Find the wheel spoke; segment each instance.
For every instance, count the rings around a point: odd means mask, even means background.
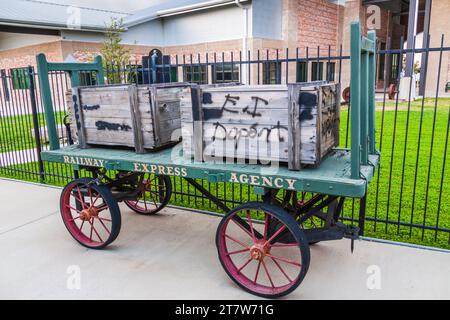
[[[253,259],[251,258],[238,269],[238,273],[240,273]]]
[[[292,247],[299,247],[300,245],[296,243],[291,243],[293,244],[274,244],[270,246],[273,248],[277,248]]]
[[[94,206],[97,200],[98,200],[100,196],[99,192],[94,200],[93,199],[92,206]]]
[[[252,223],[250,215],[250,211],[248,209],[246,212],[247,219],[249,223],[250,228],[253,241],[256,243],[256,239]]]
[[[147,203],[145,193],[144,191],[144,202],[145,210],[148,211]]]
[[[268,226],[268,221],[269,217],[268,213],[265,212],[265,219],[264,234],[264,240],[268,239],[267,238]]]
[[[272,288],[275,288],[274,284],[271,277],[269,273],[266,265],[264,261],[262,259],[261,262],[271,284]]]
[[[88,191],[89,197],[90,199],[90,203],[92,207],[93,205],[93,200],[91,188],[89,186]]]
[[[286,225],[283,225],[270,239],[266,241],[266,245],[271,243],[275,238],[276,237],[282,232],[286,229]]]
[[[66,207],[71,209],[77,212],[77,213],[81,213],[81,211],[76,209],[77,208],[73,208],[72,206],[65,204]]]
[[[86,208],[85,204],[84,199],[81,194],[81,192],[79,186],[77,186],[77,190],[79,197],[79,201],[83,208],[84,209]]]
[[[151,192],[149,194],[149,198],[151,198],[151,200],[155,206],[157,209],[158,207],[158,206],[157,202],[153,196]]]
[[[235,255],[236,254],[242,253],[250,251],[250,249],[248,248],[246,249],[244,249],[228,253],[227,252],[227,256]]]
[[[236,243],[240,244],[243,247],[247,248],[249,251],[250,249],[251,248],[240,241],[228,235],[225,235],[225,237]]]
[[[303,266],[299,263],[292,260],[290,260],[283,258],[271,255],[272,254],[266,254],[266,256],[270,257],[270,258],[285,262],[286,263],[294,265],[300,267],[301,267]]]
[[[91,242],[92,240],[93,230],[93,226],[91,222],[89,220],[89,222],[91,226],[90,233],[90,237],[89,238]]]
[[[97,212],[101,212],[106,210],[110,207],[106,204],[101,207],[97,208],[95,208],[99,211]]]
[[[254,282],[256,285],[258,277],[262,261],[261,260],[258,262],[258,265],[255,276],[253,283]]]
[[[272,260],[276,265],[285,277],[288,279],[289,283],[293,282],[292,281],[289,276],[288,276],[284,270],[276,260],[272,257],[271,258]]]
[[[101,242],[105,242],[102,239],[94,226],[94,224],[93,220],[91,221],[89,221],[91,225],[91,242],[92,240],[92,230],[94,231],[100,241]]]
[[[231,219],[238,227],[239,227],[248,235],[252,238],[253,241],[253,237],[250,231],[237,221],[234,219],[241,219],[245,224],[245,220],[244,222],[240,217],[236,216]]]
[[[72,222],[79,219],[81,217],[76,217],[74,218],[69,220],[69,222]]]
[[[112,220],[111,219],[103,218],[98,216],[94,218],[101,220],[102,221],[112,222]]]
[[[110,231],[106,226],[102,220],[103,219],[98,219],[98,220],[104,228],[109,235],[110,233]]]

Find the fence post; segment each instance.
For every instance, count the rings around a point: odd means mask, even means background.
[[[46,121],[47,125],[47,131],[51,150],[58,150],[60,147],[59,141],[56,128],[56,124],[53,107],[51,92],[50,84],[49,80],[48,75],[49,70],[48,65],[46,58],[44,54],[39,54],[37,57],[37,66],[43,105],[44,105]]]
[[[32,111],[32,116],[34,129],[34,133],[36,146],[37,157],[39,170],[39,179],[42,184],[45,180],[44,165],[41,156],[42,147],[41,144],[41,138],[39,128],[39,121],[37,108],[36,95],[35,83],[34,78],[34,70],[32,66],[28,66],[28,71],[30,94],[30,99]]]

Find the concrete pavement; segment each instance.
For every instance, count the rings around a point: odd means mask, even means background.
[[[219,218],[166,207],[160,215],[151,217],[139,216],[122,206],[123,223],[121,234],[111,247],[103,251],[88,250],[78,245],[69,235],[60,219],[58,206],[60,189],[40,186],[0,179],[0,299],[213,299],[252,299],[256,298],[238,288],[225,274],[217,258],[214,239]],[[401,246],[363,241],[356,242],[355,252],[351,254],[349,240],[317,244],[311,248],[311,264],[305,280],[288,299],[450,299],[450,254]],[[76,288],[73,276],[80,274],[80,289]]]

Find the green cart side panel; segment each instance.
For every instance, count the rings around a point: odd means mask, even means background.
[[[361,179],[351,179],[351,158],[349,150],[337,150],[324,160],[319,168],[313,169],[305,169],[301,171],[289,171],[287,167],[272,168],[269,166],[231,163],[198,163],[183,159],[181,143],[172,148],[149,154],[137,154],[133,151],[97,148],[87,149],[79,149],[76,145],[57,150],[42,152],[42,158],[46,161],[64,163],[76,166],[83,166],[104,168],[108,170],[119,170],[133,172],[148,172],[165,175],[207,180],[211,182],[232,182],[260,187],[310,192],[357,198],[362,198],[366,193],[367,185],[373,177],[375,169],[379,161],[379,155],[369,155],[369,165],[361,165]]]

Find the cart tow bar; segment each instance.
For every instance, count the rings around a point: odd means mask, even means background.
[[[351,225],[347,227],[346,233],[346,237],[351,239],[351,252],[353,255],[354,249],[354,243],[356,239],[359,239],[359,227]]]

